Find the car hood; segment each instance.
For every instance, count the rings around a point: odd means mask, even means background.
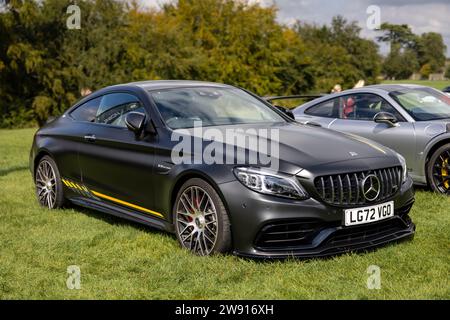
[[[295,123],[282,123],[284,124],[258,125],[207,127],[200,129],[184,129],[178,132],[192,136],[196,139],[200,139],[205,147],[213,141],[225,146],[238,147],[234,157],[235,161],[238,153],[253,151],[273,158],[271,162],[278,161],[278,171],[295,173],[302,169],[314,168],[322,164],[345,161],[352,161],[360,159],[393,157],[397,160],[397,154],[390,149],[370,140],[354,135],[334,131],[327,129]],[[258,145],[268,145],[268,150],[258,150]],[[227,140],[231,132],[237,138],[233,141]],[[236,141],[247,141],[243,149],[241,144],[237,144]],[[210,138],[205,138],[205,134],[209,129]],[[245,164],[253,165],[245,160]]]

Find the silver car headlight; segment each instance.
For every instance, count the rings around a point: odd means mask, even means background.
[[[397,153],[397,156],[401,164],[402,168],[402,183],[406,182],[408,175],[407,165],[406,162],[405,158],[401,155]]]
[[[308,194],[294,177],[280,175],[275,173],[264,171],[258,168],[242,167],[238,167],[234,169],[234,174],[241,183],[250,189],[258,192],[292,199],[303,200],[309,198]]]

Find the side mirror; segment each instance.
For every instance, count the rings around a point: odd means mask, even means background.
[[[146,116],[145,114],[138,112],[132,112],[128,113],[125,119],[125,123],[128,129],[132,131],[137,135],[140,135],[144,128]]]
[[[295,120],[295,117],[291,110],[288,109],[282,106],[274,105],[274,107],[281,111],[286,115],[292,119]]]
[[[396,126],[396,125],[398,121],[396,117],[392,114],[388,112],[380,112],[376,114],[373,119],[375,123],[384,123],[392,127]]]

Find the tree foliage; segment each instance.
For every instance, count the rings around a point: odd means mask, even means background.
[[[445,64],[446,56],[445,58],[446,47],[443,40],[442,35],[433,32],[425,33],[419,36],[413,33],[411,29],[408,25],[398,25],[387,23],[382,23],[380,30],[384,33],[377,39],[382,42],[386,42],[390,44],[390,52],[384,61],[383,66],[383,73],[390,78],[404,79],[408,78],[415,72],[420,71],[422,77],[427,78],[429,74],[443,71]]]
[[[65,24],[68,17],[67,8],[74,1],[64,0],[12,0],[0,15],[0,126],[18,126],[44,123],[48,117],[60,114],[78,99],[83,88],[95,90],[108,85],[125,82],[156,79],[190,79],[216,81],[244,87],[262,95],[304,93],[316,91],[329,91],[334,84],[339,83],[348,88],[361,78],[370,83],[375,82],[380,70],[380,60],[375,42],[360,38],[360,30],[355,23],[349,23],[339,16],[333,19],[331,26],[315,26],[298,23],[293,27],[282,25],[276,21],[277,7],[262,7],[253,2],[239,0],[183,0],[163,5],[161,9],[141,10],[136,2],[108,0],[80,0],[75,2],[81,8],[81,29],[68,29]]]

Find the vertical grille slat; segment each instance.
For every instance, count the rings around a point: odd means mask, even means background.
[[[331,203],[334,203],[335,197],[335,193],[334,184],[333,177],[331,176],[329,177],[331,184]]]
[[[395,182],[394,175],[392,173],[393,168],[389,168],[388,171],[390,181],[392,182],[390,186],[390,193],[393,193],[394,192],[394,188]]]
[[[390,193],[390,191],[388,195],[388,190],[392,185],[393,181],[389,181],[389,179],[387,173],[387,169],[385,169],[384,168],[383,173],[385,177],[385,189],[386,193],[383,197],[383,199],[388,197]]]
[[[381,188],[380,193],[380,197],[384,198],[385,193],[384,180],[382,173],[379,170],[378,172],[377,170],[376,175],[379,178],[380,182],[380,186]]]
[[[357,196],[356,197],[355,204],[359,203],[360,200],[359,199],[360,195],[359,182],[358,176],[355,172],[354,176],[355,180],[355,187]]]
[[[401,179],[401,167],[391,167],[379,169],[342,174],[338,174],[323,176],[316,178],[314,183],[317,192],[324,202],[331,204],[340,206],[361,205],[371,203],[373,203],[365,199],[361,189],[361,184],[364,178],[370,175],[375,175],[378,179],[380,183],[380,193],[377,199],[372,202],[375,202],[387,199],[391,197],[400,189]]]
[[[339,199],[340,203],[344,203],[344,190],[341,176],[339,174],[338,177],[338,183],[339,189],[338,187],[339,193]]]
[[[348,184],[349,195],[348,200],[348,204],[351,204],[352,202],[352,187],[350,177],[347,173],[346,175],[346,179]]]

